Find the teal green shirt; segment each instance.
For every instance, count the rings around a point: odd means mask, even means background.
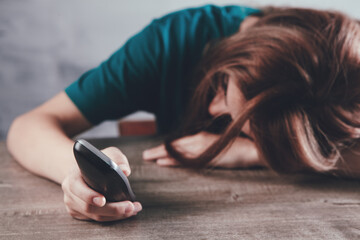
[[[139,110],[147,111],[155,114],[157,121],[159,133],[165,133],[173,129],[180,120],[191,91],[190,86],[190,80],[203,52],[204,47],[209,41],[229,36],[238,31],[240,24],[248,15],[258,12],[260,10],[241,6],[227,6],[223,7],[207,5],[202,7],[182,10],[154,20],[139,33],[131,38],[107,60],[97,67],[83,74],[80,78],[65,89],[66,93],[86,118],[93,124],[97,124],[105,120],[114,120]]]

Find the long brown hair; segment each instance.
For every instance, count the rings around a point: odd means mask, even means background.
[[[246,120],[250,120],[251,131],[260,156],[270,167],[279,172],[293,172],[308,169],[324,172],[334,169],[336,163],[341,157],[340,151],[360,137],[356,128],[360,128],[360,28],[358,22],[338,12],[289,8],[272,8],[261,13],[259,19],[254,26],[215,43],[210,46],[204,56],[199,68],[201,78],[188,111],[187,122],[177,135],[173,136],[166,141],[166,148],[171,155],[186,165],[197,167],[204,166],[241,134],[241,130]],[[245,96],[246,102],[239,116],[231,122],[227,121],[219,139],[196,159],[188,159],[170,144],[174,139],[208,129],[214,126],[214,121],[207,111],[207,107],[216,93],[219,80],[228,78],[230,74],[236,77],[238,87]]]

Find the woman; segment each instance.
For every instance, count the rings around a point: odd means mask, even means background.
[[[305,9],[287,9],[277,8],[262,10],[236,6],[221,7],[206,6],[180,11],[156,20],[129,41],[105,62],[82,76],[65,90],[41,106],[17,118],[10,128],[8,139],[8,149],[20,163],[32,172],[61,184],[67,210],[74,218],[107,221],[123,219],[137,214],[141,209],[141,203],[122,202],[108,203],[102,195],[92,190],[83,182],[72,153],[73,136],[106,119],[115,119],[140,109],[155,113],[160,133],[168,133],[182,123],[179,131],[172,134],[164,145],[145,151],[143,155],[145,160],[154,160],[160,165],[176,165],[180,162],[188,166],[199,167],[207,166],[234,167],[267,166],[279,172],[287,173],[303,171],[313,171],[323,173],[340,173],[358,177],[360,167],[354,151],[359,134],[360,74],[360,28],[358,22],[338,13]],[[106,154],[120,165],[127,176],[131,171],[126,157],[117,148],[111,147],[103,150]]]

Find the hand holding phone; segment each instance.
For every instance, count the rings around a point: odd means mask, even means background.
[[[122,201],[126,200],[135,201],[135,196],[131,188],[129,181],[118,165],[98,149],[85,140],[81,139],[75,142],[73,149],[75,157],[83,178],[89,187],[104,195],[107,201],[114,202]]]

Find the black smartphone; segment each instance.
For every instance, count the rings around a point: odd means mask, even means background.
[[[126,200],[135,201],[135,196],[131,188],[129,181],[118,165],[98,149],[84,139],[80,139],[75,142],[73,149],[75,157],[83,178],[89,187],[104,195],[107,201],[112,202],[122,201]]]

